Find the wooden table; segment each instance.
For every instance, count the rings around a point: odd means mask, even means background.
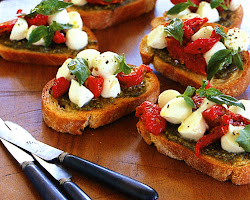
[[[137,118],[132,114],[125,117],[107,126],[96,129],[97,130],[86,128],[82,136],[74,136],[67,134],[58,133],[47,127],[42,118],[41,105],[41,91],[45,84],[55,76],[58,67],[32,65],[8,62],[0,58],[0,117],[4,120],[12,121],[22,126],[26,129],[38,140],[118,172],[142,182],[154,188],[158,193],[161,200],[169,199],[200,199],[204,200],[217,199],[236,199],[245,200],[250,198],[250,185],[238,186],[232,185],[231,182],[220,182],[191,168],[181,161],[174,160],[159,153],[154,146],[150,146],[145,143],[137,132],[136,128]],[[141,61],[138,49],[141,38],[150,31],[150,21],[156,16],[161,16],[163,12],[169,8],[170,5],[168,0],[158,0],[155,10],[147,14],[136,19],[105,30],[95,32],[100,44],[100,51],[103,52],[108,50],[120,54],[125,53],[126,57],[128,63],[139,65]],[[17,199],[22,200],[27,199],[32,200],[41,198],[38,193],[24,174],[16,162],[8,152],[3,145],[0,144],[0,200],[8,200]],[[73,181],[79,185],[90,197],[96,200],[124,200],[128,198],[73,171]],[[36,4],[35,1],[18,1],[10,0],[0,2],[0,22],[6,21],[15,17],[15,13],[18,8],[26,8],[26,12]],[[184,88],[180,85],[163,77],[155,71],[161,83],[161,90],[173,88],[183,92]],[[250,18],[249,13],[245,12],[246,16],[242,27],[250,32],[246,20]],[[250,87],[240,98],[250,99]],[[244,0],[244,10],[247,5]]]

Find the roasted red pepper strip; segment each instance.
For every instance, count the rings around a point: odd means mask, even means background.
[[[119,3],[123,0],[86,0],[89,2],[87,3],[93,4],[108,5],[118,3]]]
[[[145,73],[149,72],[153,71],[152,70],[149,66],[142,64],[138,67],[134,67],[131,72],[130,74],[126,75],[122,72],[118,73],[117,77],[120,83],[121,87],[128,88],[126,87],[131,87],[139,84],[143,81],[144,75]]]
[[[146,130],[151,133],[155,135],[157,135],[164,131],[166,127],[166,120],[160,116],[160,114],[161,108],[157,105],[147,101],[146,101],[136,108],[136,111],[135,116],[138,117],[142,120],[146,127]]]
[[[52,94],[54,98],[57,98],[61,96],[67,92],[69,88],[70,84],[70,83],[66,78],[62,77],[59,77],[61,78],[56,79],[52,87]]]
[[[94,94],[94,98],[98,98],[100,95],[103,89],[104,78],[100,76],[94,76],[90,75],[87,79],[86,81],[87,86],[92,93]]]
[[[65,43],[66,40],[64,34],[59,31],[55,31],[53,38],[53,41],[58,44],[63,43]]]

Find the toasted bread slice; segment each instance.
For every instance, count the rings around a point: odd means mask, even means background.
[[[238,9],[232,12],[229,19],[228,20],[232,23],[228,23],[231,25],[225,25],[225,27],[230,28],[231,28],[235,27],[240,28],[242,21],[244,12],[243,14],[243,8],[241,5]],[[162,15],[164,16],[154,18],[151,22],[151,25],[153,28],[159,25],[160,24],[162,24],[166,22],[167,12],[167,11]],[[223,25],[223,22],[218,22],[218,23]]]
[[[160,92],[160,88],[159,82],[155,74],[154,75],[152,72],[145,74],[144,78],[146,86],[146,90],[144,93],[137,97],[116,98],[113,103],[107,104],[102,108],[94,108],[88,111],[80,111],[73,108],[63,108],[58,104],[58,100],[53,97],[50,93],[50,91],[55,79],[53,79],[46,84],[43,90],[42,95],[42,111],[44,120],[47,125],[55,130],[59,132],[66,132],[75,135],[81,135],[85,127],[88,126],[91,128],[97,128],[113,122],[118,119],[122,117],[135,111],[136,107],[146,100],[153,102],[156,102]]]
[[[27,63],[43,65],[61,65],[68,58],[72,58],[76,56],[76,54],[82,50],[73,50],[68,53],[60,53],[60,48],[53,47],[51,46],[47,48],[42,46],[36,46],[32,45],[34,49],[29,49],[25,47],[15,48],[12,47],[8,45],[4,44],[4,40],[1,40],[1,37],[6,37],[6,40],[11,41],[7,38],[9,38],[9,34],[0,32],[0,55],[4,59],[10,61],[16,62]],[[88,36],[88,40],[89,44],[83,49],[99,49],[97,40],[95,36],[91,30],[85,26],[84,25],[82,30],[86,32]],[[18,45],[19,41],[13,41],[14,45]],[[43,48],[44,52],[40,52],[39,48]],[[65,44],[61,44],[58,46],[63,45],[64,48],[67,48]],[[57,51],[54,54],[53,51]]]
[[[155,69],[168,78],[177,82],[185,86],[190,85],[199,88],[201,85],[202,80],[206,79],[206,76],[195,73],[189,70],[184,67],[178,67],[174,66],[170,63],[164,62],[159,56],[155,54],[152,48],[147,45],[147,35],[143,37],[143,38],[140,44],[139,48],[143,63],[148,64],[153,63]],[[247,88],[249,84],[250,80],[250,59],[248,51],[242,51],[243,70],[237,70],[228,78],[223,79],[219,79],[213,78],[210,82],[213,87],[219,90],[225,94],[236,97],[242,94]],[[203,26],[214,26],[218,24],[207,23]],[[224,28],[226,33],[228,29]]]
[[[100,9],[92,9],[84,8],[84,6],[73,6],[68,8],[67,10],[70,11],[76,11],[81,15],[83,23],[88,27],[91,29],[104,29],[106,28],[120,23],[137,17],[145,13],[147,13],[151,11],[154,7],[156,2],[156,0],[132,0],[128,1],[123,1],[119,6],[119,4],[113,8],[104,9],[105,6],[94,5]]]
[[[154,135],[146,130],[146,128],[142,121],[139,121],[137,124],[138,131],[148,145],[154,144],[159,152],[165,155],[178,160],[182,160],[186,162],[190,166],[220,181],[231,180],[233,184],[240,185],[246,184],[250,183],[250,160],[238,161],[233,163],[233,164],[217,159],[214,157],[202,154],[198,157],[196,157],[195,152],[187,148],[182,145],[169,140],[167,138],[163,133],[159,135]]]

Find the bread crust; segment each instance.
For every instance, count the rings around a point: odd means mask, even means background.
[[[233,11],[230,19],[232,22],[232,24],[226,28],[231,28],[235,27],[240,28],[242,22],[243,16],[244,14],[242,4],[237,10]],[[164,16],[154,18],[151,22],[151,25],[153,28],[161,24],[163,24],[167,21],[165,19],[167,11],[162,15]]]
[[[188,86],[190,85],[200,89],[202,80],[206,79],[206,76],[195,73],[187,69],[176,67],[169,63],[164,62],[161,58],[153,53],[152,48],[147,45],[147,34],[142,40],[139,47],[140,53],[144,64],[148,64],[153,63],[155,70],[159,71],[163,75],[170,79],[180,83],[184,86]],[[219,90],[225,94],[236,97],[242,94],[247,88],[249,84],[250,80],[250,59],[248,51],[242,52],[243,60],[243,66],[244,70],[238,70],[234,73],[227,79],[214,79],[214,78],[210,81],[212,86],[213,87]],[[203,26],[210,25],[214,27],[215,25],[220,26],[216,24],[208,23]],[[228,29],[225,29],[226,33]]]
[[[220,181],[224,181],[231,180],[232,184],[241,185],[250,183],[250,160],[246,163],[237,163],[235,164],[225,163],[210,156],[204,155],[201,154],[199,157],[196,157],[195,153],[181,145],[169,140],[165,137],[163,133],[159,135],[154,135],[145,130],[147,129],[141,120],[137,124],[137,129],[138,131],[148,145],[154,144],[159,152],[165,155],[178,160],[182,160],[186,162],[190,166]]]
[[[60,107],[56,99],[50,95],[50,91],[55,79],[53,79],[47,83],[43,89],[42,94],[42,111],[44,120],[47,125],[55,130],[59,132],[68,133],[75,135],[81,135],[85,127],[88,126],[91,128],[97,128],[113,122],[118,119],[135,111],[136,107],[146,100],[152,102],[156,102],[160,91],[160,87],[159,82],[155,74],[151,72],[146,74],[145,73],[146,85],[146,92],[138,97],[117,98],[112,104],[105,105],[105,107],[97,109],[98,108],[92,109],[89,111],[82,111],[76,110],[72,108],[66,109]]]
[[[44,53],[33,51],[26,49],[16,49],[9,47],[0,44],[0,55],[1,55],[3,59],[10,61],[24,63],[36,64],[43,65],[50,65],[57,66],[63,64],[64,62],[67,58],[73,58],[74,56],[69,54],[61,53],[63,54],[58,53],[54,54],[48,53]],[[86,32],[88,35],[89,41],[97,41],[96,37],[95,36],[91,30],[88,27],[84,26],[82,30]],[[97,43],[86,46],[89,48],[99,50],[98,43]]]
[[[81,7],[77,6],[72,6],[67,9],[69,11],[76,11],[81,15],[83,23],[88,27],[91,29],[104,29],[106,28],[120,23],[137,17],[145,13],[147,13],[151,11],[154,7],[156,2],[156,0],[134,0],[133,2],[123,5],[112,10],[82,10]]]

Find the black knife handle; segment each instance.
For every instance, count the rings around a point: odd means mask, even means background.
[[[158,195],[156,191],[150,187],[142,183],[123,175],[108,169],[96,164],[73,155],[66,155],[64,159],[60,161],[64,164],[64,165],[68,167],[78,171],[89,177],[106,184],[119,191],[127,195],[139,200],[154,200],[158,199]]]
[[[70,197],[74,200],[91,200],[91,198],[79,188],[76,184],[71,181],[66,181],[61,184],[64,189]]]
[[[67,200],[67,199],[55,186],[45,175],[33,162],[31,162],[27,163],[22,167],[24,172],[27,176],[38,191],[43,199],[46,200]]]

